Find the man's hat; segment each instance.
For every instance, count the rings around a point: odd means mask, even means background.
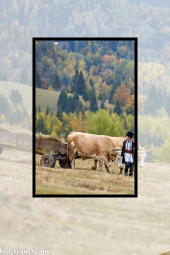
[[[132,132],[128,132],[127,135],[128,137],[132,138],[134,134]]]

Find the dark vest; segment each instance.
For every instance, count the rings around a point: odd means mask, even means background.
[[[122,163],[125,163],[125,159],[124,155],[125,151],[125,145],[127,141],[128,140],[124,140],[121,154],[122,158]],[[135,162],[135,142],[136,141],[132,140],[132,153],[133,159]]]

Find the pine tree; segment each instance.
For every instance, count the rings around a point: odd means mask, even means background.
[[[119,102],[119,100],[117,100],[115,108],[114,107],[114,112],[115,112],[119,115],[121,115],[122,111],[123,112]]]
[[[113,84],[112,87],[112,88],[109,95],[109,102],[112,103],[113,103],[113,95],[115,92],[115,88]]]
[[[85,94],[86,88],[85,82],[82,71],[80,71],[80,73],[78,81],[78,90],[77,91],[79,95],[81,95]]]
[[[38,112],[41,112],[41,108],[39,104],[38,108]]]
[[[79,76],[78,69],[75,70],[75,75],[73,76],[71,84],[72,84],[71,89],[71,91],[72,93],[78,90],[78,82]]]
[[[53,89],[55,90],[59,90],[61,87],[61,83],[58,75],[57,74],[52,84]]]
[[[56,115],[59,120],[62,121],[62,110],[60,105],[57,110],[57,111]]]
[[[43,118],[44,117],[40,116],[39,120],[36,121],[36,133],[40,132],[44,134],[45,133],[44,122]]]
[[[91,112],[96,112],[98,110],[96,97],[95,92],[92,92],[92,95],[90,101],[90,108]]]
[[[50,114],[49,113],[49,106],[47,105],[46,111],[46,115]]]
[[[35,85],[37,88],[41,88],[41,79],[40,75],[38,71],[36,71],[35,84]]]
[[[78,93],[75,92],[72,99],[72,103],[71,112],[74,112],[79,102],[79,97]]]
[[[9,98],[10,96],[10,99],[15,106],[20,103],[22,102],[22,98],[18,90],[16,90],[12,89]]]
[[[24,84],[26,84],[27,86],[28,76],[28,75],[25,69],[23,69],[20,74],[20,78],[19,83]]]
[[[57,104],[57,107],[61,107],[62,112],[65,111],[66,105],[66,104],[68,97],[67,92],[64,90],[62,90],[59,97]]]

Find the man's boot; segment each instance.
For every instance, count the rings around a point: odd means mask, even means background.
[[[125,176],[128,176],[127,171],[128,170],[124,169]]]
[[[133,176],[133,168],[130,168],[130,171],[129,176]]]

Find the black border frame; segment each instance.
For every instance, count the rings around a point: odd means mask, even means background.
[[[137,164],[138,160],[138,151],[136,148],[135,153],[135,177],[134,194],[80,194],[36,194],[36,184],[35,177],[36,173],[35,164],[36,163],[35,158],[35,104],[36,94],[35,79],[35,75],[36,59],[35,57],[36,53],[35,44],[36,40],[51,41],[60,41],[77,40],[75,41],[82,40],[108,40],[125,41],[133,40],[134,42],[134,76],[134,84],[135,84],[134,88],[135,94],[134,92],[135,98],[135,147],[138,148],[138,85],[137,87],[138,81],[138,38],[136,37],[106,37],[108,38],[102,37],[81,37],[83,38],[75,37],[33,37],[32,40],[32,75],[33,73],[32,80],[33,87],[32,91],[33,105],[32,109],[33,123],[33,170],[32,175],[33,173],[32,181],[33,179],[32,186],[32,196],[35,197],[138,197],[138,168]]]

